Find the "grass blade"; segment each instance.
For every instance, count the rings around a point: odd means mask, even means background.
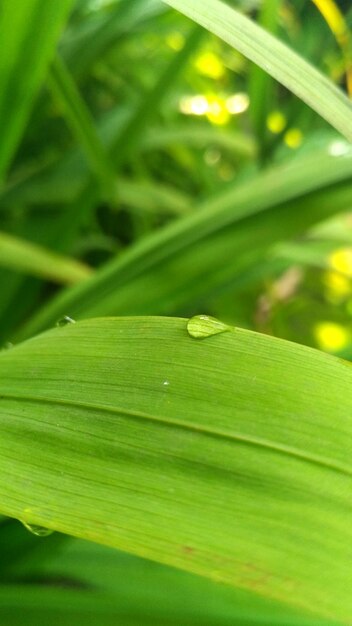
[[[0,117],[1,139],[0,162],[0,183],[6,173],[28,119],[35,96],[44,78],[49,63],[53,55],[57,41],[72,4],[72,0],[60,0],[60,2],[42,2],[42,0],[23,0],[19,3],[12,0],[3,0],[0,15],[0,38],[3,50],[0,61]]]
[[[267,138],[266,120],[273,98],[273,82],[271,76],[256,64],[252,64],[249,75],[249,85],[250,107],[249,111],[257,139],[260,146],[260,152],[263,159],[266,156]],[[278,14],[281,3],[281,0],[267,0],[262,6],[260,14],[259,23],[265,30],[275,34],[278,24]]]
[[[94,63],[103,57],[107,50],[121,38],[139,28],[145,23],[168,10],[159,0],[121,0],[110,5],[107,10],[101,12],[100,19],[93,18],[82,20],[82,24],[77,26],[71,33],[67,33],[60,49],[67,65],[75,78],[81,80],[86,77]]]
[[[86,279],[92,274],[92,270],[86,265],[76,260],[60,255],[28,241],[13,236],[6,233],[0,232],[0,267],[5,267],[21,273],[36,276],[63,284],[73,284]]]
[[[239,131],[234,131],[227,129],[224,133],[218,128],[210,126],[201,126],[197,124],[179,124],[175,127],[169,125],[167,128],[154,128],[146,133],[141,139],[140,149],[151,149],[166,148],[170,145],[179,144],[204,147],[210,144],[218,146],[234,154],[244,157],[251,158],[255,158],[257,154],[257,146],[254,138]]]
[[[168,4],[186,15],[219,37],[239,51],[267,72],[306,103],[317,112],[350,141],[352,141],[352,103],[337,87],[316,69],[295,52],[240,13],[220,0],[192,0],[192,4],[187,0],[163,0]]]
[[[119,170],[126,160],[128,160],[138,144],[141,140],[144,131],[148,126],[162,100],[170,89],[174,86],[178,76],[191,56],[195,51],[199,45],[204,35],[204,30],[196,26],[189,33],[184,46],[178,53],[174,55],[147,96],[142,98],[133,114],[118,134],[114,140],[114,146],[112,150],[114,166]]]
[[[63,109],[67,121],[79,143],[82,147],[93,172],[95,173],[101,185],[101,188],[107,199],[113,201],[115,197],[115,187],[114,172],[107,154],[101,141],[96,131],[94,123],[89,111],[81,97],[73,80],[63,61],[57,55],[53,62],[49,76],[49,84],[56,99]]]

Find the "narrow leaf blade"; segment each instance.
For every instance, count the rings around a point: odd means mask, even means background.
[[[43,247],[33,243],[0,231],[0,267],[4,267],[22,273],[39,277],[63,284],[73,284],[86,279],[92,275],[93,271],[89,266],[74,259],[53,252]]]
[[[23,0],[19,3],[8,0],[3,0],[0,15],[0,37],[3,51],[0,62],[0,118],[1,138],[0,161],[0,182],[4,176],[15,151],[28,118],[36,94],[45,76],[46,71],[62,28],[72,5],[72,0],[60,0],[60,2],[42,2],[42,0]]]
[[[220,0],[163,0],[168,4],[186,15],[196,22],[222,39],[258,65],[305,102],[345,136],[348,140],[352,141],[352,102],[334,84],[299,55],[245,16]]]

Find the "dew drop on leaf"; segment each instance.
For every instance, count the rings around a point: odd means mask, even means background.
[[[57,321],[56,326],[61,327],[63,327],[69,324],[71,324],[75,323],[75,320],[68,316],[64,316]]]
[[[28,531],[37,536],[41,537],[45,537],[51,535],[54,531],[50,529],[38,525],[32,524],[30,524],[22,520],[20,520],[23,525]]]
[[[187,330],[190,336],[197,339],[201,339],[232,330],[232,327],[224,323],[217,319],[207,315],[197,315],[189,319],[187,323]]]

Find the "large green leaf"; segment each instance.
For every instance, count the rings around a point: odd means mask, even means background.
[[[163,0],[168,4],[177,9],[219,37],[239,51],[263,69],[300,98],[316,111],[347,138],[352,141],[352,103],[338,88],[322,74],[299,55],[248,18],[219,0]]]
[[[349,442],[352,432],[352,371],[348,363],[298,345],[238,329],[198,340],[188,335],[186,320],[162,318],[114,318],[87,321],[56,328],[0,354],[0,500],[2,513],[51,528],[113,546],[275,599],[312,613],[351,624],[352,598],[350,593],[352,516],[350,501],[352,475]]]
[[[34,99],[43,79],[65,20],[72,4],[72,0],[60,0],[60,2],[43,2],[43,0],[22,0],[18,3],[11,0],[3,0],[0,13],[0,38],[3,51],[0,60],[0,121],[1,135],[0,158],[0,182],[3,177],[15,151],[28,118]]]

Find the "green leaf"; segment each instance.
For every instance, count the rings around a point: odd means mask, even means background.
[[[205,147],[210,144],[218,146],[232,154],[239,155],[243,157],[256,157],[257,149],[256,143],[252,137],[239,131],[235,131],[228,129],[224,133],[217,127],[201,125],[194,123],[188,123],[175,126],[161,127],[147,131],[141,139],[140,149],[152,149],[167,148],[171,145],[179,144],[188,145],[199,147]]]
[[[334,84],[299,55],[248,18],[219,0],[163,0],[169,5],[180,11],[208,30],[221,38],[263,69],[310,106],[348,139],[352,142],[352,102]]]
[[[0,354],[0,512],[36,524],[108,545],[178,567],[287,604],[316,615],[351,623],[352,600],[349,587],[352,537],[350,441],[352,433],[352,370],[348,363],[308,348],[239,329],[198,340],[188,336],[186,320],[163,318],[115,318],[85,321],[51,330]]]
[[[107,7],[102,6],[97,18],[97,12],[93,10],[91,17],[87,16],[70,31],[66,31],[64,40],[60,49],[68,66],[75,77],[80,79],[85,78],[94,63],[103,57],[107,50],[123,37],[130,34],[143,26],[150,29],[154,28],[154,23],[147,23],[152,19],[168,10],[159,0],[119,0],[119,2],[113,2]]]
[[[86,265],[76,260],[60,255],[28,241],[13,236],[6,233],[0,232],[0,267],[5,267],[21,273],[36,276],[56,282],[66,284],[71,284],[79,282],[91,276],[92,270]]]
[[[119,195],[122,202],[130,207],[135,207],[139,212],[144,211],[153,213],[157,215],[164,212],[179,215],[191,212],[191,204],[190,200],[185,194],[171,186],[160,183],[132,181],[128,179],[119,178]]]
[[[292,616],[283,610],[283,618],[267,615],[263,617],[259,614],[255,615],[250,609],[234,612],[223,610],[216,613],[217,606],[212,603],[213,595],[206,596],[191,604],[187,603],[188,593],[183,597],[175,607],[170,598],[170,587],[164,589],[164,596],[158,595],[154,603],[146,600],[145,594],[139,598],[141,580],[136,581],[134,596],[126,600],[105,594],[79,590],[74,591],[66,588],[70,581],[63,580],[61,588],[52,589],[52,586],[27,585],[11,585],[0,589],[0,617],[5,625],[18,626],[46,626],[54,621],[56,626],[66,626],[71,623],[77,626],[115,626],[120,623],[126,626],[154,626],[158,624],[165,626],[178,626],[183,623],[189,626],[342,626],[341,623]],[[126,574],[121,572],[122,581]],[[188,601],[193,602],[191,596]],[[209,594],[209,589],[204,590]]]
[[[0,120],[1,136],[0,159],[0,182],[4,176],[19,142],[29,116],[34,99],[43,80],[62,28],[72,4],[72,0],[60,0],[60,2],[44,2],[40,0],[23,0],[19,3],[12,0],[3,0],[0,15],[0,37],[3,53],[0,59]]]
[[[74,81],[64,63],[57,55],[52,64],[49,76],[49,84],[56,100],[63,109],[67,122],[83,149],[88,162],[99,181],[106,198],[113,201],[116,195],[115,186],[114,172],[108,156],[96,130],[94,122],[84,101],[81,97]]]
[[[268,73],[261,69],[258,65],[252,64],[249,74],[249,86],[250,106],[249,111],[256,136],[260,144],[262,158],[265,158],[267,139],[266,119],[269,109],[273,102],[273,83],[272,79]],[[281,3],[281,0],[267,0],[262,5],[259,18],[260,25],[267,31],[276,34],[279,22],[278,15]]]
[[[43,543],[33,534],[25,530],[23,525],[16,520],[0,517],[0,550],[2,556],[0,570],[0,590],[10,582],[22,582],[26,579],[34,579],[38,572],[38,568],[44,569],[48,562],[50,563],[57,554],[61,552],[63,545],[72,540],[66,535],[58,533],[52,533],[50,537]],[[0,601],[0,623],[2,619],[1,609],[3,605]]]
[[[97,626],[122,623],[126,626],[178,626],[182,624],[194,626],[340,626],[335,622],[309,618],[287,608],[250,593],[243,592],[182,571],[155,563],[89,542],[75,540],[56,533],[49,540],[50,545],[57,536],[64,542],[57,554],[53,553],[52,546],[34,539],[37,549],[27,554],[22,566],[17,566],[12,585],[0,586],[0,620],[12,626],[45,626],[52,621],[55,614],[55,624],[68,624]],[[25,576],[26,586],[19,583]],[[44,563],[40,561],[40,553],[44,559]],[[47,553],[49,547],[50,553],[49,559]]]

